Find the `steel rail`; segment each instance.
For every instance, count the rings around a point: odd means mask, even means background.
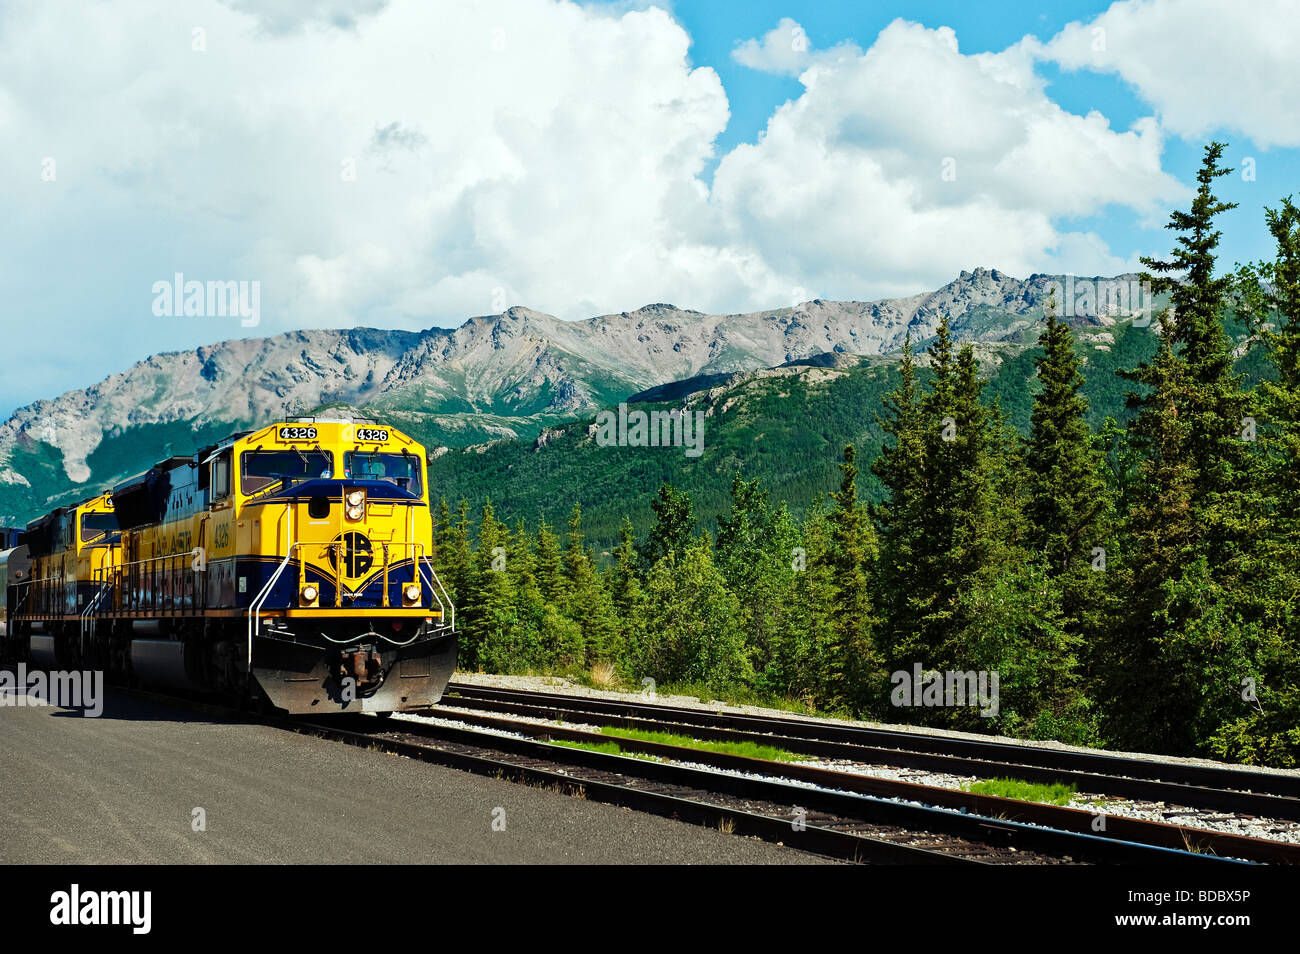
[[[474,686],[452,681],[438,708],[464,708],[529,715],[541,718],[650,730],[690,731],[696,737],[714,740],[751,741],[819,757],[979,776],[1013,773],[1024,781],[1073,784],[1089,792],[1282,819],[1300,821],[1300,797],[1290,793],[1300,785],[1300,777],[1174,763],[994,742],[990,743],[925,734],[694,709],[664,705]]]
[[[452,768],[537,786],[549,786],[585,798],[710,827],[720,827],[721,822],[729,823],[734,834],[757,837],[809,852],[855,862],[933,865],[966,865],[987,863],[950,854],[811,824],[800,827],[792,825],[791,820],[665,793],[595,779],[576,777],[565,769],[549,769],[471,752],[464,752],[396,739],[379,738],[370,732],[323,723],[285,722],[284,728]],[[471,744],[492,749],[500,737],[477,733]],[[554,762],[555,747],[548,747],[547,761]]]
[[[336,716],[327,722],[311,722],[259,709],[241,708],[197,697],[172,695],[145,689],[114,686],[112,691],[131,698],[167,705],[177,705],[212,717],[253,722],[287,731],[386,752],[494,778],[503,778],[540,787],[549,787],[592,800],[709,827],[728,827],[735,835],[753,837],[822,856],[858,863],[901,864],[933,866],[985,865],[989,862],[809,823],[795,828],[791,820],[667,793],[653,791],[608,781],[575,778],[566,767],[546,768],[493,757],[381,737],[394,724],[363,715]],[[474,735],[469,741],[475,748],[491,750],[498,736]],[[556,746],[545,746],[548,762],[555,764]]]
[[[398,723],[381,722],[365,733],[365,716],[348,719],[346,728],[360,733],[368,743],[386,743],[385,735],[412,735],[422,738],[481,746],[551,763],[567,763],[596,772],[609,772],[653,782],[686,786],[737,797],[777,802],[850,819],[963,838],[1021,851],[1027,850],[1084,862],[1150,864],[1249,864],[1244,861],[1186,850],[1133,842],[1105,835],[1060,830],[1024,822],[854,792],[815,788],[789,781],[725,773],[709,769],[562,746],[536,740],[409,720]],[[569,782],[584,780],[569,774]],[[789,815],[783,823],[789,831]]]
[[[446,717],[482,727],[517,732],[542,741],[613,742],[622,749],[720,768],[805,781],[823,787],[889,798],[899,798],[971,813],[1083,833],[1102,831],[1118,839],[1169,848],[1186,849],[1268,863],[1300,864],[1300,845],[1190,826],[1134,818],[1097,811],[1039,803],[905,781],[868,776],[813,766],[727,754],[687,746],[607,735],[552,724],[544,725],[459,711]]]
[[[854,861],[905,864],[988,864],[983,860],[811,823],[795,826],[790,815],[776,815],[710,802],[708,796],[725,795],[744,803],[753,800],[792,806],[864,827],[881,826],[918,837],[941,835],[958,838],[975,847],[1014,853],[1028,851],[1086,863],[1184,864],[1202,867],[1251,864],[1237,859],[1052,828],[955,809],[933,807],[860,793],[825,790],[773,779],[764,779],[555,745],[544,742],[404,719],[397,723],[355,713],[317,722],[232,708],[224,704],[143,690],[114,688],[123,695],[182,706],[215,716],[247,719],[281,729],[388,752],[485,775],[552,787],[589,798],[698,824],[710,825],[823,855]],[[700,793],[697,798],[636,787],[635,782],[656,783]],[[575,775],[575,767],[605,778]]]

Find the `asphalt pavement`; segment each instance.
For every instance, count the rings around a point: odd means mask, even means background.
[[[553,863],[798,864],[822,859],[776,845],[569,796],[255,724],[204,715],[179,706],[109,693],[98,719],[60,708],[0,705],[0,862],[8,864],[301,863],[326,864]]]

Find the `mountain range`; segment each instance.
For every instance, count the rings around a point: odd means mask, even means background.
[[[1019,279],[980,267],[931,292],[872,302],[814,300],[791,307],[744,314],[705,314],[664,304],[569,322],[523,307],[469,319],[457,328],[414,331],[365,329],[297,331],[266,338],[231,340],[186,351],[154,355],[95,384],[22,407],[0,425],[0,523],[20,523],[57,505],[89,495],[171,453],[185,453],[242,427],[303,415],[345,413],[387,420],[442,451],[443,467],[469,450],[459,470],[480,466],[486,453],[532,453],[572,422],[625,400],[675,401],[773,381],[779,395],[781,382],[871,373],[881,363],[864,360],[897,354],[906,336],[923,346],[946,316],[958,341],[975,341],[982,362],[993,370],[1033,345],[1051,287],[1063,276],[1037,275]],[[1099,354],[1109,351],[1126,318],[1086,308],[1071,320],[1081,344]]]

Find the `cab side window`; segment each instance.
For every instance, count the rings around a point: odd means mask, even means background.
[[[227,451],[212,462],[211,480],[212,500],[217,501],[229,497],[231,490],[231,454]]]

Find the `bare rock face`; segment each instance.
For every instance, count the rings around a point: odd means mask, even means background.
[[[810,301],[795,307],[746,314],[708,315],[657,302],[632,311],[569,322],[519,306],[497,315],[472,317],[458,328],[418,332],[366,329],[299,331],[262,339],[231,340],[189,351],[155,355],[92,386],[23,407],[0,426],[0,484],[22,485],[28,480],[9,465],[16,447],[45,443],[61,450],[68,478],[77,483],[89,479],[88,457],[105,439],[146,424],[258,422],[303,414],[328,404],[446,413],[579,413],[656,386],[703,375],[747,372],[828,355],[881,355],[899,350],[907,333],[918,346],[933,335],[942,317],[949,317],[959,340],[996,341],[1018,332],[1040,316],[1053,276],[1036,275],[1024,281],[978,267],[932,293],[874,302]]]

